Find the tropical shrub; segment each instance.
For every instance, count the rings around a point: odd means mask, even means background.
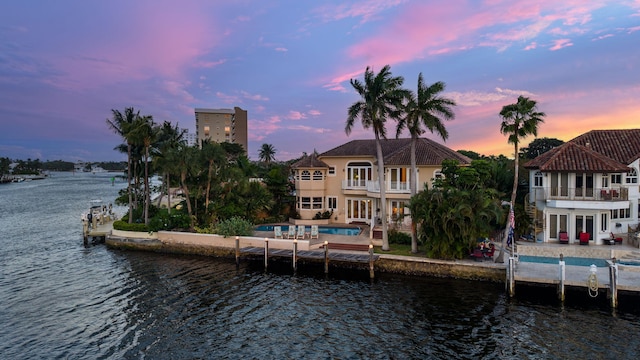
[[[120,220],[114,221],[112,228],[116,230],[127,231],[146,232],[150,231],[146,225],[142,223],[132,223],[130,224],[126,221]]]
[[[251,236],[253,233],[253,229],[254,225],[249,221],[240,217],[236,216],[220,222],[214,227],[214,233],[221,235],[225,237],[232,236]]]

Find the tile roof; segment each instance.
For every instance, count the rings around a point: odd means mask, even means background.
[[[525,164],[525,168],[536,169],[543,171],[576,171],[580,170],[590,172],[624,172],[628,171],[627,165],[640,158],[640,129],[627,129],[625,130],[593,130],[581,135]]]
[[[329,166],[325,163],[317,158],[317,154],[313,153],[311,155],[305,156],[301,159],[295,163],[291,165],[291,168],[328,168]]]
[[[640,157],[640,129],[626,129],[622,130],[592,130],[569,141],[584,146],[588,146],[595,151],[621,163],[628,165]]]
[[[471,159],[451,149],[432,140],[424,138],[419,138],[416,143],[416,161],[417,165],[440,165],[444,159],[455,159],[461,164],[470,164]],[[325,157],[377,157],[375,139],[368,139],[364,140],[354,140],[327,151],[319,155],[320,158]],[[385,165],[410,165],[410,138],[405,138],[401,139],[383,139],[381,142]]]
[[[628,168],[626,164],[621,163],[595,151],[589,147],[572,142],[568,142],[547,152],[526,163],[524,167],[530,169],[537,169],[544,172],[574,172],[579,171],[588,173],[593,172],[627,172]]]

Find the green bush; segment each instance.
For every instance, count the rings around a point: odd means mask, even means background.
[[[113,229],[117,230],[126,231],[149,232],[150,231],[146,225],[144,224],[138,223],[134,223],[130,224],[126,221],[120,220],[118,220],[113,222]]]
[[[333,210],[329,211],[319,212],[317,212],[314,217],[313,220],[328,219],[330,219],[333,213]]]
[[[214,227],[214,233],[221,235],[225,237],[232,236],[249,236],[253,235],[253,229],[254,225],[249,221],[243,218],[236,216],[231,218],[220,222]]]
[[[391,229],[388,233],[388,239],[390,244],[409,245],[411,245],[411,235],[403,232],[401,232],[395,229]]]
[[[148,227],[150,231],[170,230],[179,229],[187,229],[191,226],[189,215],[183,212],[173,211],[170,215],[167,209],[158,209],[157,213],[150,219]]]

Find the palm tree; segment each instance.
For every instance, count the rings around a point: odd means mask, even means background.
[[[425,128],[432,132],[436,131],[444,141],[448,138],[448,132],[443,124],[443,120],[453,120],[455,117],[452,107],[456,105],[453,100],[439,96],[446,86],[444,82],[437,82],[428,86],[424,83],[422,73],[420,73],[418,79],[417,90],[416,94],[411,93],[405,106],[405,117],[398,122],[397,129],[397,137],[406,126],[411,134],[411,165],[410,188],[412,198],[417,192],[417,184],[416,144],[419,137],[425,132]],[[412,253],[417,253],[417,237],[415,223],[412,216]]]
[[[150,191],[149,176],[149,159],[152,145],[156,142],[158,135],[159,129],[155,124],[151,116],[138,116],[135,121],[133,127],[134,127],[131,133],[135,143],[142,145],[144,150],[143,154],[144,170],[144,206],[143,213],[144,223],[148,225],[149,217]]]
[[[364,75],[364,83],[357,79],[351,79],[350,83],[362,99],[354,103],[349,107],[345,130],[348,136],[351,132],[355,121],[359,116],[364,129],[373,128],[375,134],[380,195],[382,224],[382,250],[389,250],[386,213],[386,192],[384,184],[384,166],[382,148],[380,138],[386,139],[386,130],[385,125],[387,118],[398,120],[401,116],[403,100],[407,97],[408,91],[401,87],[404,81],[404,77],[392,77],[389,65],[385,65],[376,76],[370,67],[366,68]]]
[[[514,178],[510,206],[511,210],[515,205],[516,196],[518,183],[519,155],[518,147],[520,140],[530,135],[537,136],[537,131],[539,124],[544,122],[543,117],[547,115],[542,112],[538,112],[536,106],[537,102],[521,95],[515,104],[505,105],[500,112],[500,115],[503,119],[500,130],[503,135],[508,135],[508,143],[514,144]],[[504,256],[503,251],[505,247],[507,235],[505,231],[505,235],[502,240],[502,246],[498,256],[495,262],[504,262]]]
[[[174,156],[179,146],[184,144],[184,135],[187,130],[180,129],[177,124],[174,128],[169,121],[164,121],[160,129],[158,136],[158,145],[153,154],[153,162],[156,168],[162,175],[163,183],[163,187],[166,188],[168,205],[168,213],[171,214],[171,196],[170,192],[171,182],[171,175],[175,173],[173,163]],[[161,190],[158,205],[161,204],[164,193],[165,192]]]
[[[132,150],[133,142],[131,136],[131,132],[133,128],[133,124],[139,116],[139,110],[137,113],[132,106],[128,108],[125,108],[124,114],[118,110],[112,109],[112,119],[106,119],[107,125],[117,134],[121,136],[127,145],[127,176],[128,184],[127,189],[129,200],[129,223],[133,223],[133,203],[131,182],[132,174]],[[116,147],[117,150],[120,147]]]
[[[209,139],[205,139],[202,143],[200,154],[206,164],[207,170],[207,177],[205,193],[205,211],[209,210],[211,186],[215,174],[214,175],[214,170],[219,169],[225,163],[226,155],[223,148],[217,142],[213,142]]]
[[[259,159],[267,164],[269,164],[275,160],[275,156],[276,150],[273,146],[272,144],[268,144],[264,143],[266,144],[262,144],[259,154]]]

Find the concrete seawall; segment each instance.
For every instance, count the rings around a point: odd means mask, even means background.
[[[147,251],[175,254],[195,255],[230,258],[235,258],[235,237],[223,237],[218,235],[160,231],[153,236],[144,236],[138,237],[136,233],[127,234],[127,232],[120,231],[107,237],[105,242],[108,247],[117,249]],[[505,282],[505,265],[491,262],[477,262],[465,260],[450,261],[393,255],[379,254],[380,258],[375,263],[375,272],[394,273],[415,276],[450,277],[454,278],[498,282]],[[264,247],[264,238],[252,237],[239,237],[240,247]],[[292,240],[269,239],[269,249],[292,249]],[[332,262],[330,266],[342,268],[354,268],[358,265],[341,262]],[[298,251],[309,250],[309,240],[298,240]]]

